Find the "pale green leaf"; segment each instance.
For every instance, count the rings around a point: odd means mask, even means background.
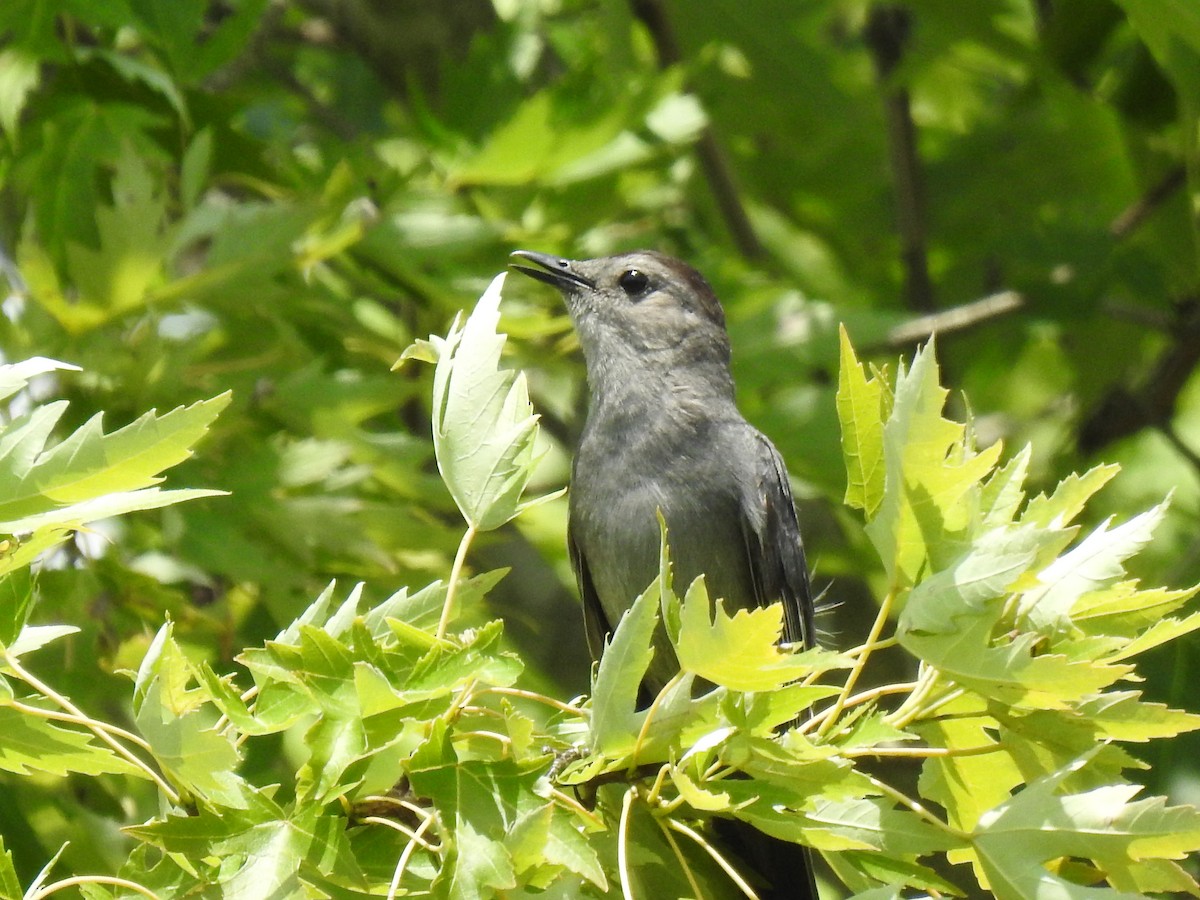
[[[201,437],[230,399],[228,393],[159,416],[149,412],[133,423],[110,434],[103,434],[99,415],[92,418],[69,437],[49,451],[41,452],[41,436],[28,435],[27,439],[38,448],[35,459],[22,452],[20,447],[11,447],[0,470],[0,482],[5,490],[0,504],[0,531],[9,523],[39,521],[39,526],[64,521],[61,508],[91,502],[112,508],[81,507],[82,514],[92,518],[138,508],[149,508],[182,499],[186,496],[138,495],[134,493],[161,481],[160,472],[190,457],[192,445]],[[104,500],[106,495],[124,494],[125,500]],[[35,516],[50,516],[44,521],[31,519]],[[80,521],[75,516],[68,515],[66,521]]]
[[[1133,801],[1141,787],[1120,783],[1066,796],[1058,792],[1064,780],[1088,761],[1087,757],[1031,783],[1020,792],[981,817],[972,842],[995,895],[1002,900],[1022,900],[1029,897],[1083,898],[1100,895],[1115,900],[1135,900],[1134,884],[1118,885],[1119,890],[1099,892],[1072,883],[1051,872],[1043,865],[1059,858],[1088,860],[1111,878],[1126,873],[1137,860],[1146,857],[1181,859],[1200,848],[1200,811],[1187,807],[1166,807],[1164,797]]]
[[[1164,705],[1141,700],[1141,693],[1136,691],[1110,692],[1086,700],[1077,706],[1077,712],[1103,736],[1117,740],[1141,742],[1174,737],[1181,733],[1200,729],[1200,715],[1172,709]]]
[[[948,392],[939,384],[939,373],[932,342],[916,354],[910,368],[901,367],[897,374],[894,404],[883,431],[884,489],[875,517],[865,527],[893,584],[900,588],[916,582],[927,564],[944,565],[961,553],[975,530],[981,481],[988,475],[1001,453],[999,443],[977,454],[966,427],[941,416]]]
[[[987,529],[1012,524],[1018,509],[1025,498],[1024,485],[1032,453],[1032,446],[1028,444],[1003,466],[993,472],[982,486],[980,499],[981,527]]]
[[[773,603],[761,608],[736,610],[732,616],[725,612],[723,601],[710,602],[703,578],[697,578],[688,588],[682,604],[679,635],[675,646],[681,668],[709,681],[740,691],[763,691],[777,689],[811,672],[802,655],[781,651],[778,644],[782,631],[782,604]]]
[[[161,628],[139,669],[135,684],[135,720],[139,730],[150,746],[159,765],[173,781],[195,796],[230,807],[243,807],[245,800],[245,785],[236,773],[240,755],[231,737],[215,730],[219,715],[203,688],[189,689],[193,676],[191,667],[173,638],[171,625]]]
[[[1089,659],[1073,660],[1061,655],[1042,653],[1035,634],[1017,634],[997,643],[992,636],[1003,610],[1003,599],[1009,586],[1024,572],[1044,542],[1054,540],[1054,532],[1025,526],[996,530],[978,538],[973,549],[952,568],[935,574],[914,588],[896,630],[902,645],[955,681],[1007,704],[1037,708],[1058,708],[1100,690],[1132,670],[1128,666],[1102,665]]]
[[[536,461],[534,447],[537,435],[537,419],[529,402],[524,374],[500,368],[500,357],[505,338],[498,332],[500,293],[504,278],[503,273],[494,279],[461,329],[455,326],[445,340],[432,342],[439,352],[434,376],[433,427],[435,455],[444,480],[468,524],[479,530],[492,530],[508,521],[519,512],[520,498]]]
[[[27,626],[22,629],[19,636],[7,649],[8,654],[14,658],[34,651],[60,638],[79,633],[81,629],[77,626],[61,625],[46,625],[44,626]]]
[[[1040,588],[1028,591],[1022,596],[1019,608],[1034,629],[1046,631],[1062,627],[1067,621],[1078,599],[1086,593],[1109,587],[1125,574],[1122,563],[1141,549],[1149,542],[1156,527],[1161,521],[1167,507],[1163,504],[1131,519],[1127,522],[1110,530],[1106,521],[1069,551],[1061,555],[1039,574]]]
[[[0,129],[7,133],[9,141],[15,142],[19,120],[27,99],[40,80],[41,71],[37,57],[18,47],[11,46],[0,52]]]
[[[1158,621],[1123,645],[1119,651],[1110,657],[1113,661],[1125,660],[1200,629],[1200,612],[1195,612],[1181,619],[1168,618]]]
[[[1132,635],[1148,626],[1163,622],[1167,615],[1180,608],[1200,590],[1200,586],[1184,589],[1172,590],[1164,588],[1140,589],[1137,581],[1125,581],[1082,595],[1071,610],[1071,620],[1090,633],[1114,635]]]
[[[222,496],[226,496],[227,492],[217,490],[199,489],[162,490],[156,487],[141,490],[109,493],[87,500],[61,507],[52,511],[0,522],[0,533],[21,534],[40,531],[47,528],[72,529],[103,519],[138,511],[155,509],[191,500]]]
[[[1083,509],[1089,499],[1119,472],[1119,465],[1100,465],[1082,474],[1074,473],[1065,478],[1050,495],[1039,495],[1030,501],[1020,519],[1023,524],[1060,527],[1073,521]]]

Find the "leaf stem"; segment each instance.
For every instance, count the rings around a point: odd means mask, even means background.
[[[129,742],[152,754],[154,750],[149,743],[138,735],[114,725],[97,720],[86,718],[82,720],[72,714],[42,708],[17,701],[10,701],[7,705],[18,711],[35,718],[43,718],[50,721],[60,721],[104,731]]]
[[[970,835],[952,826],[927,810],[923,805],[869,773],[863,772],[862,774],[870,783],[884,794],[896,802],[905,807],[936,828],[965,842],[969,842]]]
[[[87,876],[75,876],[64,879],[45,886],[30,894],[26,895],[25,900],[39,900],[65,888],[91,883],[96,884],[106,884],[126,888],[153,900],[160,900],[159,895],[139,883],[113,876],[91,875]]]
[[[647,803],[652,805],[657,803],[669,768],[669,764],[664,764],[660,768],[650,789],[647,795]]]
[[[683,676],[683,672],[677,672],[667,683],[654,699],[649,707],[630,756],[630,770],[636,767],[636,762],[643,743],[647,737],[650,725],[663,697],[680,682]]]
[[[452,566],[444,602],[436,633],[437,640],[444,639],[451,613],[453,602],[465,563],[466,555],[476,533],[476,525],[470,522],[461,540]]]
[[[714,847],[699,834],[689,827],[673,819],[668,819],[667,826],[689,837],[714,860],[731,879],[749,900],[759,900],[758,895],[725,857],[720,854]]]
[[[180,795],[159,773],[113,737],[102,724],[88,716],[63,695],[54,690],[22,667],[15,656],[6,650],[3,653],[4,662],[14,675],[34,689],[53,701],[73,716],[79,725],[86,728],[107,744],[121,757],[148,776],[159,788],[173,805],[180,804]]]
[[[885,717],[885,721],[897,728],[903,728],[918,718],[928,715],[938,708],[956,699],[964,693],[963,688],[953,688],[930,703],[926,702],[931,694],[940,684],[940,673],[938,669],[923,664],[912,694],[892,713]]]
[[[895,594],[893,590],[889,590],[883,599],[872,627],[847,678],[846,682],[833,705],[826,713],[826,717],[815,733],[819,736],[825,736],[833,726],[845,708],[853,690],[873,650],[877,648],[880,636],[889,617]]]
[[[572,811],[577,815],[587,820],[599,828],[604,828],[603,820],[595,813],[589,810],[578,801],[559,789],[552,786],[548,790],[548,796],[563,807]]]
[[[491,693],[507,696],[518,697],[534,701],[582,718],[584,711],[579,708],[542,694],[517,688],[493,686],[489,686],[478,693],[482,694]]]
[[[631,786],[623,796],[618,828],[618,867],[621,885],[623,900],[634,900],[631,880],[629,872],[628,848],[629,842],[629,822],[633,799],[637,789]]]
[[[439,853],[443,849],[440,844],[435,846],[423,838],[422,832],[427,829],[433,818],[426,816],[414,831],[403,824],[394,820],[379,816],[367,816],[357,820],[362,824],[380,825],[395,830],[409,837],[410,842],[417,844],[432,853]]]
[[[667,825],[655,817],[655,822],[670,846],[688,881],[693,896],[699,900],[704,900],[705,895],[697,883],[693,872],[678,844]]]
[[[916,686],[915,682],[882,685],[862,692],[849,698],[843,705],[843,709],[866,703],[890,694],[911,692]],[[797,726],[801,733],[805,733],[822,724],[833,711],[833,706],[825,710]]]
[[[881,747],[842,751],[841,756],[851,759],[869,756],[879,758],[951,758],[984,755],[1006,749],[1001,741],[995,743],[965,748],[927,747]]]
[[[410,858],[415,848],[419,843],[428,846],[423,839],[423,832],[434,822],[433,818],[429,817],[424,820],[412,834],[412,838],[405,847],[398,861],[387,896],[387,900],[393,900],[398,895],[399,885]]]

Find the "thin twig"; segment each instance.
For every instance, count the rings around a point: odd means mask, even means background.
[[[984,755],[996,752],[1005,748],[1001,742],[967,748],[908,747],[878,747],[843,751],[841,755],[847,758],[873,757],[880,758],[951,758]]]
[[[433,821],[432,817],[423,821],[412,835],[412,839],[406,845],[398,861],[387,896],[387,900],[394,900],[398,893],[399,885],[408,862],[418,843],[427,845],[423,840],[423,834]]]
[[[631,774],[636,768],[636,760],[649,731],[649,727],[656,713],[662,699],[682,678],[682,672],[677,672],[656,696],[648,709],[631,754],[629,770]]]
[[[884,341],[863,348],[862,353],[866,354],[884,349],[891,350],[904,348],[928,339],[935,335],[942,336],[965,331],[1020,310],[1026,303],[1024,296],[1014,291],[1001,291],[968,303],[912,319],[889,330]]]
[[[875,700],[883,696],[894,694],[911,692],[916,686],[916,682],[883,685],[867,690],[848,698],[843,705],[843,710]],[[814,715],[799,725],[799,729],[802,733],[806,733],[821,725],[835,709],[831,707]],[[888,639],[874,644],[874,649],[895,643],[894,639]]]
[[[398,831],[408,837],[412,842],[417,843],[429,852],[441,852],[442,846],[431,844],[420,835],[428,826],[431,819],[427,818],[418,825],[416,830],[411,829],[402,823],[395,820],[379,816],[367,816],[358,820],[362,825],[370,824],[383,826]]]
[[[17,701],[10,701],[6,705],[29,716],[70,723],[108,732],[114,736],[125,740],[137,746],[151,754],[154,752],[152,746],[140,736],[119,727],[98,720],[90,719],[85,723],[73,714],[40,708]]]
[[[599,827],[603,827],[603,820],[595,813],[587,808],[577,800],[559,789],[552,786],[548,789],[549,796],[565,808],[569,809],[578,815],[587,819]]]
[[[1186,184],[1186,167],[1181,164],[1172,168],[1157,182],[1148,189],[1144,194],[1112,220],[1109,226],[1109,232],[1112,237],[1119,240],[1125,238],[1137,228],[1155,211]]]

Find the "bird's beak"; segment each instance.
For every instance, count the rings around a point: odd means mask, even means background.
[[[537,268],[510,262],[512,268],[532,278],[549,284],[565,292],[570,292],[581,287],[591,290],[595,289],[595,283],[576,272],[573,267],[574,263],[570,260],[528,250],[517,250],[512,253],[511,257],[533,263]]]

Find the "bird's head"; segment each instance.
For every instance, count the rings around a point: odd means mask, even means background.
[[[521,249],[513,253],[515,270],[560,289],[577,330],[591,377],[613,373],[617,377],[633,377],[638,374],[712,370],[712,377],[724,384],[728,379],[729,345],[723,310],[710,286],[694,268],[678,260],[653,251],[638,251],[621,255],[581,260],[571,260]]]

